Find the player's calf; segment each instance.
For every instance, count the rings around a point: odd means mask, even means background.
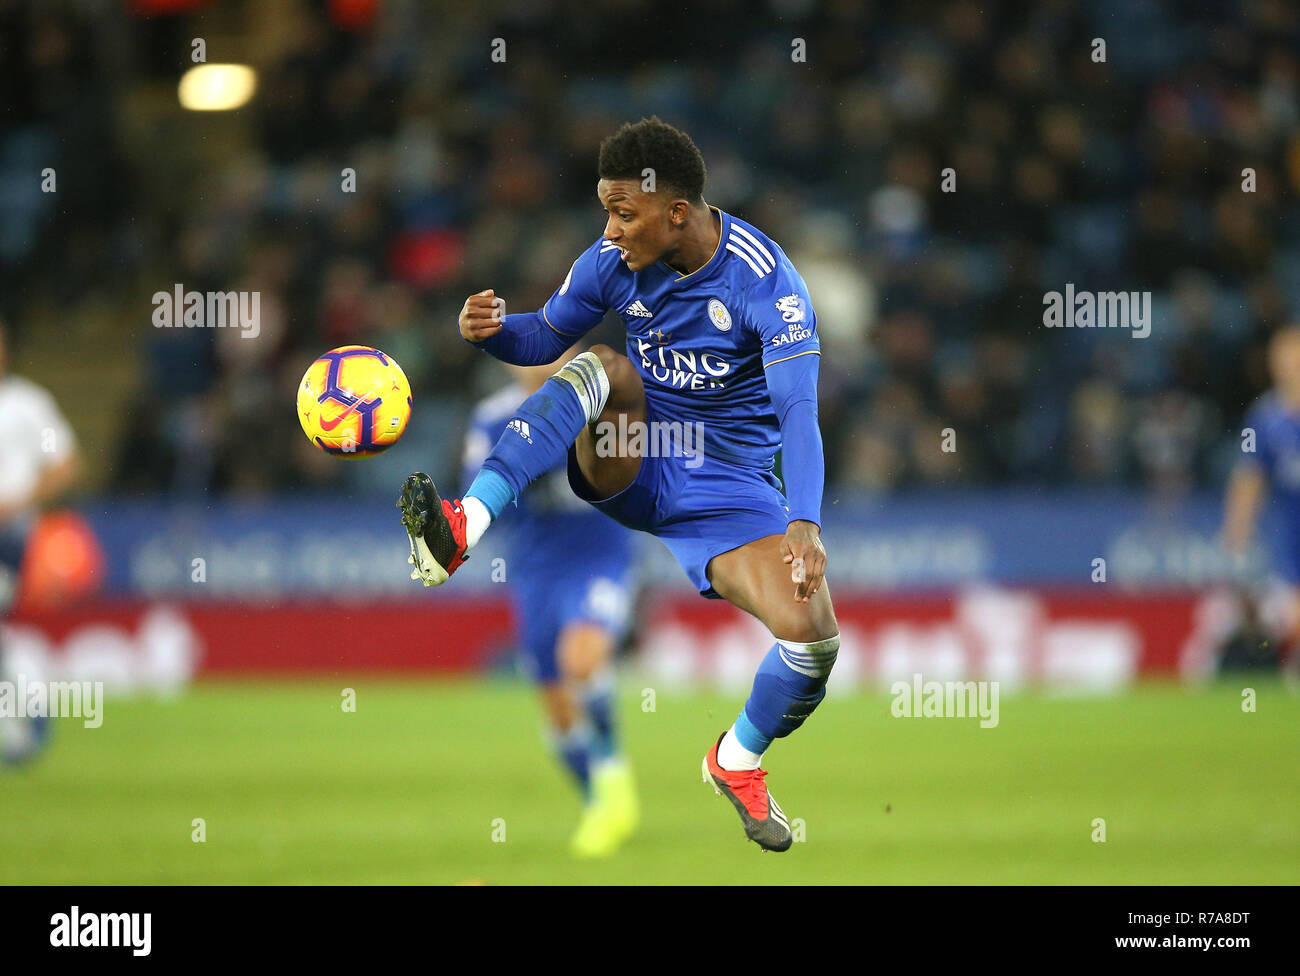
[[[610,395],[610,385],[600,358],[589,351],[574,357],[522,404],[486,460],[462,502],[443,502],[428,476],[419,472],[407,478],[397,503],[411,541],[412,579],[419,578],[427,585],[441,585],[466,558],[485,530],[529,484],[562,462],[580,430],[600,416]]]
[[[725,769],[757,769],[762,756],[772,741],[789,735],[799,728],[825,697],[825,686],[837,657],[840,641],[838,635],[811,643],[776,641],[757,669],[750,695],[720,749],[720,763]]]
[[[751,693],[739,719],[759,734],[750,740],[764,746],[774,739],[787,736],[800,727],[825,696],[825,685],[836,660],[840,641],[838,634],[827,639],[809,643],[778,641],[769,650],[756,673]]]
[[[466,494],[467,508],[471,498],[494,521],[506,506],[517,499],[528,485],[563,462],[571,446],[585,427],[598,419],[611,395],[611,384],[600,358],[589,350],[568,361],[534,393],[524,400],[489,454]]]
[[[768,793],[763,778],[767,773],[759,767],[762,756],[772,741],[795,732],[825,697],[825,684],[838,656],[839,634],[815,642],[777,641],[760,664],[750,695],[736,721],[704,759],[705,780],[730,799],[740,815],[748,837],[767,850],[783,851],[790,846],[791,837],[787,818]]]

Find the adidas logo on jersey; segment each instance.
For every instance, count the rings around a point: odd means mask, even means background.
[[[513,419],[507,425],[507,429],[513,429],[531,444],[532,443],[530,428],[528,423],[519,419]]]
[[[640,317],[644,317],[648,318],[653,316],[652,312],[648,310],[639,299],[625,309],[625,314]]]

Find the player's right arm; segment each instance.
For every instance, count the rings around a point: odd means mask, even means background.
[[[564,281],[538,313],[505,314],[505,302],[490,289],[470,296],[463,307],[458,322],[460,335],[500,360],[516,365],[526,366],[550,364],[586,333],[600,323],[606,310],[597,264],[603,240],[599,239],[574,262]]]

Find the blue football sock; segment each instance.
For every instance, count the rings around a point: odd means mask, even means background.
[[[747,717],[743,708],[734,724],[734,730],[737,741],[747,750],[760,756],[764,753],[773,741],[773,737],[766,735],[759,731]]]
[[[518,498],[529,484],[561,463],[583,427],[597,420],[608,399],[610,386],[602,364],[594,353],[584,352],[568,362],[535,393],[528,397],[515,412],[512,419],[483,464],[483,469],[494,473],[506,482],[512,498]],[[491,480],[483,487],[497,500],[504,491]],[[482,497],[472,485],[468,493],[479,497],[491,511],[493,502]]]
[[[778,640],[764,658],[756,674],[750,695],[735,723],[736,740],[751,753],[762,754],[774,739],[786,736],[800,727],[825,696],[825,685],[838,653],[839,635],[812,644]]]
[[[578,721],[566,731],[552,729],[550,738],[553,749],[578,786],[585,800],[590,798],[591,734],[590,727],[584,722]]]
[[[592,760],[597,763],[614,758],[618,753],[614,716],[614,698],[612,682],[604,678],[593,680],[583,694],[583,703],[592,728],[591,751]]]
[[[495,471],[485,468],[479,471],[463,497],[473,496],[481,500],[495,522],[509,504],[516,500],[516,496],[508,481]]]

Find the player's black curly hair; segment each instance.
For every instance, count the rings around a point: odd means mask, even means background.
[[[654,170],[657,189],[671,188],[692,202],[702,202],[706,173],[703,157],[691,138],[684,132],[653,116],[634,123],[626,123],[601,143],[597,173],[601,179],[630,179],[642,181],[646,167]]]

